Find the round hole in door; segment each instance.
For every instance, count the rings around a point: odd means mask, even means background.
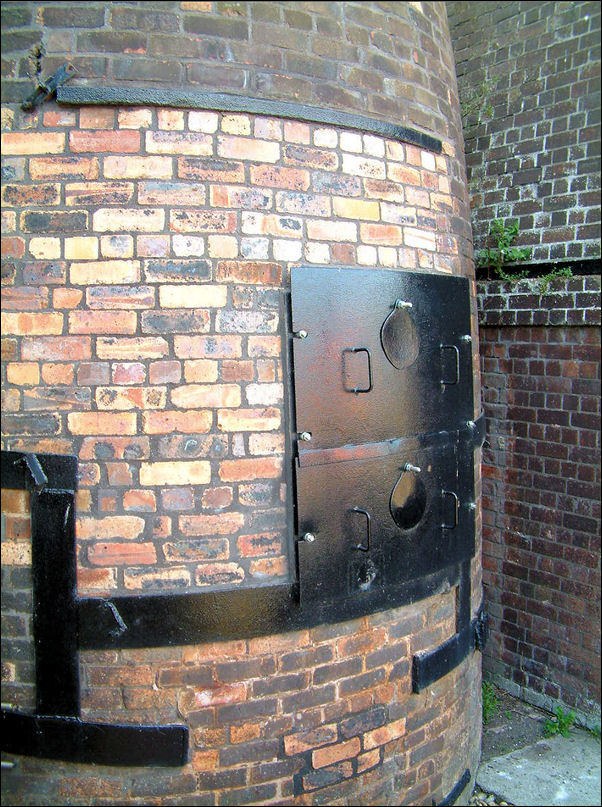
[[[421,479],[413,473],[404,471],[392,491],[390,502],[390,512],[396,524],[402,529],[407,530],[416,526],[420,521],[425,513],[427,502],[427,494],[425,486]]]
[[[404,308],[395,308],[387,317],[381,329],[381,342],[383,350],[389,362],[398,369],[403,369],[413,364],[419,353],[419,344],[415,326],[410,313]]]

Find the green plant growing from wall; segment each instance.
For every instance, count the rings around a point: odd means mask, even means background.
[[[555,711],[556,719],[548,719],[544,722],[543,729],[543,733],[545,737],[550,737],[560,735],[566,738],[570,736],[571,729],[575,720],[575,714],[572,710],[565,714],[561,706],[558,706]]]
[[[490,224],[489,238],[494,242],[494,246],[479,250],[477,257],[478,266],[493,270],[498,277],[506,281],[517,281],[529,275],[526,270],[515,272],[506,272],[503,267],[507,264],[526,260],[531,257],[531,249],[512,246],[519,233],[519,225],[517,220],[509,221],[507,225],[502,219],[496,219]]]
[[[496,79],[485,80],[475,87],[461,89],[460,106],[462,120],[465,127],[471,125],[469,122],[476,114],[476,125],[481,124],[483,120],[493,118],[494,108],[488,97],[498,82]]]
[[[490,683],[486,681],[482,681],[482,715],[483,723],[487,724],[497,711],[499,704],[498,698],[494,686]]]

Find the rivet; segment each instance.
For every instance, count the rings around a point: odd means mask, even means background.
[[[395,302],[394,307],[397,309],[409,309],[413,307],[413,303],[405,301],[399,298]]]
[[[306,532],[303,536],[303,537],[302,541],[310,543],[314,542],[316,537],[315,534],[314,534],[310,532]]]
[[[308,333],[307,331],[302,329],[293,333],[293,336],[300,339],[304,339],[308,337]]]
[[[302,441],[308,442],[312,440],[312,435],[309,431],[304,431],[299,434],[299,439]]]

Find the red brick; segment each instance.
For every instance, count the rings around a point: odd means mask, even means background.
[[[235,233],[237,226],[236,213],[234,212],[207,210],[198,211],[192,210],[171,210],[170,215],[169,230],[177,232],[212,232]]]
[[[88,561],[94,565],[101,566],[145,565],[156,563],[157,559],[155,547],[152,543],[130,543],[108,542],[91,545],[88,549]]]
[[[246,261],[221,261],[217,263],[216,274],[216,280],[221,281],[249,284],[270,285],[280,285],[282,278],[282,268],[279,263],[268,262]]]
[[[263,186],[280,188],[299,191],[304,191],[309,188],[310,180],[310,173],[306,170],[289,167],[285,167],[269,165],[255,165],[250,167],[250,178],[252,184]]]
[[[218,510],[229,506],[233,500],[233,491],[231,487],[225,486],[219,487],[207,488],[203,493],[201,501],[202,507],[206,509]]]
[[[4,156],[12,155],[57,154],[63,152],[65,147],[65,134],[56,132],[10,132],[1,134],[2,152]]]
[[[280,428],[281,422],[280,410],[274,408],[254,409],[237,408],[234,412],[223,409],[218,411],[217,420],[218,429],[228,432],[249,431],[268,431]]]
[[[183,535],[195,536],[227,534],[234,534],[244,525],[244,518],[243,513],[231,512],[214,515],[209,514],[195,515],[183,515],[179,517],[179,527]]]
[[[185,718],[195,712],[207,707],[242,702],[246,700],[247,694],[247,685],[242,683],[231,685],[222,684],[207,688],[189,688],[179,693],[178,698],[178,710]]]
[[[69,431],[73,434],[106,435],[113,435],[136,434],[137,429],[136,422],[136,415],[131,413],[85,412],[68,413],[67,419]]]
[[[69,133],[70,150],[75,153],[82,152],[100,153],[104,152],[127,153],[137,153],[140,149],[140,136],[139,132],[132,130],[102,131],[90,131],[74,130]]]
[[[272,458],[229,460],[221,461],[219,469],[219,476],[222,481],[229,482],[243,481],[264,478],[278,478],[281,473],[282,459],[273,457]]]
[[[191,434],[208,432],[212,424],[212,413],[208,411],[202,411],[196,410],[188,412],[166,410],[143,412],[142,417],[143,430],[148,434],[165,434],[178,433]]]
[[[25,242],[23,238],[15,236],[3,236],[1,239],[1,253],[4,258],[22,258],[25,252]]]
[[[229,335],[209,336],[183,336],[174,335],[174,353],[180,358],[189,359],[202,358],[215,359],[240,357],[242,353],[242,341],[240,336]]]
[[[48,337],[23,338],[22,347],[22,360],[78,361],[91,358],[91,342],[90,337],[62,336],[46,336]]]
[[[112,368],[112,380],[114,384],[139,384],[144,383],[146,376],[146,369],[145,365],[139,362],[125,362],[114,364]]]
[[[355,757],[360,751],[360,741],[358,737],[355,737],[350,740],[333,745],[328,746],[313,751],[312,756],[312,761],[314,768],[319,768],[334,764],[343,760]]]
[[[89,311],[72,311],[68,314],[69,322],[69,332],[75,334],[135,334],[137,327],[137,316],[134,312],[124,311],[112,312],[87,310]]]
[[[276,555],[282,552],[282,536],[278,533],[258,533],[241,535],[237,540],[237,547],[242,557],[256,557]]]
[[[76,179],[89,180],[99,178],[99,163],[97,158],[66,156],[65,157],[43,158],[30,158],[29,163],[29,170],[32,180],[41,180],[54,178],[61,179]]]
[[[285,754],[289,756],[295,756],[316,748],[330,744],[337,740],[337,727],[335,723],[328,725],[322,725],[317,728],[298,732],[284,737],[284,746]]]

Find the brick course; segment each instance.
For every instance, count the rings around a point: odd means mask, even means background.
[[[600,696],[600,349],[600,279],[594,277],[556,278],[543,293],[540,280],[524,281],[516,285],[499,282],[478,284],[484,409],[487,417],[487,441],[483,454],[483,577],[486,603],[491,617],[492,640],[484,655],[484,669],[505,688],[552,711],[559,700],[578,711],[583,720],[599,722]]]
[[[596,2],[532,4],[528,2],[451,2],[447,4],[461,102],[474,236],[476,250],[488,246],[487,237],[492,219],[518,219],[521,234],[515,244],[531,247],[533,263],[569,262],[600,259],[600,105],[599,86],[600,64],[600,14]]]

